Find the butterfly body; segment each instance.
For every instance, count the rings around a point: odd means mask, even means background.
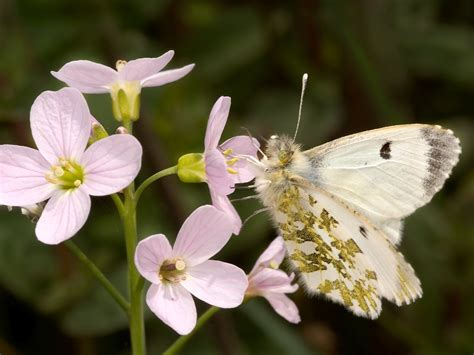
[[[381,299],[385,298],[399,305],[409,303],[422,295],[420,283],[413,270],[396,247],[400,240],[402,219],[429,201],[442,186],[457,161],[460,151],[459,140],[449,131],[437,126],[413,124],[389,127],[348,136],[305,151],[290,138],[273,136],[269,141],[261,162],[264,167],[258,174],[256,180],[257,191],[264,205],[268,207],[275,223],[285,240],[289,259],[293,267],[299,271],[301,280],[310,294],[322,294],[334,301],[342,304],[357,315],[376,319],[381,310]]]

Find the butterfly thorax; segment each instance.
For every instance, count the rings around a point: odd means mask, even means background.
[[[262,158],[261,162],[264,167],[257,172],[256,182],[257,190],[264,205],[273,207],[277,205],[281,197],[291,186],[295,186],[309,168],[310,164],[309,160],[303,153],[300,145],[294,143],[292,138],[285,136],[280,137],[276,136],[272,136],[268,142],[265,151],[265,157]]]

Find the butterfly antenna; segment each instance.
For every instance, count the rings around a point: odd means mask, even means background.
[[[245,219],[242,225],[242,229],[249,221],[249,220],[261,213],[267,211],[271,209],[268,207],[264,207],[266,208],[262,208],[255,211],[249,216]]]
[[[302,87],[300,100],[298,116],[297,124],[295,132],[293,139],[293,143],[295,141],[299,128],[301,118],[303,101],[305,89],[306,89],[306,85],[308,78],[308,74],[306,73],[304,73],[302,79]]]
[[[267,158],[267,157],[260,147],[261,146],[256,145],[253,139],[253,137],[250,131],[245,127],[241,127],[242,129],[246,131],[248,136],[249,136],[251,143],[262,155],[263,157]]]
[[[249,200],[255,199],[259,199],[259,196],[257,195],[252,195],[243,197],[239,198],[229,200],[232,202],[237,202]]]

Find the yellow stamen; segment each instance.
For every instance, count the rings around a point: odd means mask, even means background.
[[[236,157],[231,159],[230,159],[226,161],[226,162],[228,166],[232,166],[236,163],[237,163],[239,159]]]
[[[176,261],[175,266],[176,270],[181,271],[185,269],[186,265],[184,261],[180,259]]]
[[[56,166],[54,167],[53,168],[54,174],[56,177],[60,177],[64,175],[64,171],[61,167],[57,166]]]
[[[229,156],[228,155],[232,154],[233,150],[234,149],[230,148],[226,150],[221,153],[225,156]]]
[[[229,167],[228,169],[227,167],[227,171],[232,174],[238,174],[238,172],[234,169]]]
[[[81,186],[82,182],[79,180],[75,180],[74,182],[74,186],[78,187]]]
[[[269,264],[269,267],[273,269],[278,269],[278,264],[275,260],[271,260]]]

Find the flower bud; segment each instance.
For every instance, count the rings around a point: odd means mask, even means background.
[[[93,122],[92,124],[91,135],[89,139],[89,145],[90,145],[99,140],[105,138],[109,136],[107,132],[103,126],[98,122]]]
[[[204,157],[202,153],[191,153],[181,156],[178,160],[178,167],[177,174],[179,178],[182,182],[189,183],[196,183],[205,182],[206,180],[205,164]]]
[[[45,203],[39,203],[35,204],[21,207],[21,213],[27,217],[31,222],[36,223],[39,219],[43,211]]]

